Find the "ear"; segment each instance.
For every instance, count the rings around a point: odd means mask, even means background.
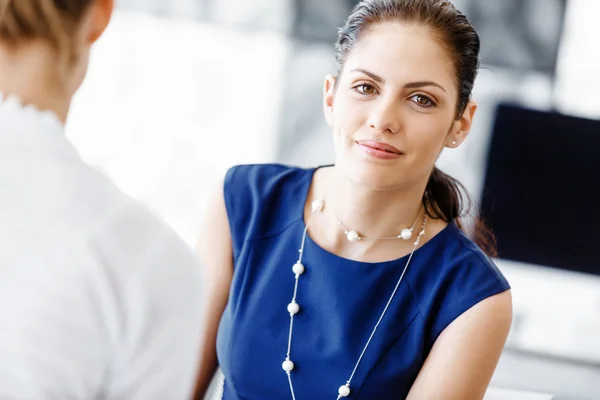
[[[88,11],[89,25],[89,33],[87,38],[88,44],[92,44],[98,40],[107,27],[110,21],[114,8],[114,0],[94,0],[90,6]]]
[[[471,99],[467,105],[462,115],[454,122],[454,126],[449,133],[446,140],[446,147],[455,148],[459,146],[467,137],[471,129],[474,116],[477,109],[477,103]]]
[[[323,107],[326,120],[329,126],[333,126],[333,107],[335,95],[336,85],[336,77],[330,74],[325,77],[324,85],[323,100]]]

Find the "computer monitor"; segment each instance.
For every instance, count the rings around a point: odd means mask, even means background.
[[[495,234],[501,259],[600,275],[600,121],[523,108],[515,105],[501,104],[498,108],[493,128],[481,204],[482,215]]]

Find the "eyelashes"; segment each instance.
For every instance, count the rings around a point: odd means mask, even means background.
[[[414,103],[421,107],[428,108],[436,106],[435,102],[432,99],[425,95],[421,94],[416,94],[411,97],[411,99],[413,99]]]
[[[354,86],[353,89],[354,90],[359,93],[365,95],[371,95],[376,93],[377,89],[373,86],[369,84],[365,83],[361,83],[361,84]]]
[[[421,108],[429,108],[436,107],[437,103],[430,97],[422,93],[418,93],[413,95],[409,98],[415,105]],[[360,83],[360,84],[353,86],[352,90],[362,96],[370,96],[374,95],[378,93],[378,89],[373,85],[366,83]]]

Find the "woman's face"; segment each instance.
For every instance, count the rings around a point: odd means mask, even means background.
[[[362,34],[357,44],[349,53],[335,88],[335,77],[327,76],[325,83],[324,104],[326,119],[333,130],[336,153],[336,164],[356,183],[379,190],[401,188],[426,182],[438,157],[445,146],[456,147],[462,142],[468,133],[476,106],[470,102],[462,116],[456,117],[458,93],[457,80],[453,62],[439,42],[425,26],[389,22],[372,26]]]

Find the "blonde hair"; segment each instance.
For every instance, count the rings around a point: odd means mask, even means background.
[[[0,41],[12,47],[17,47],[25,42],[35,40],[44,40],[52,46],[62,55],[66,55],[70,58],[75,56],[73,50],[73,37],[76,28],[88,7],[94,0],[0,0]]]

